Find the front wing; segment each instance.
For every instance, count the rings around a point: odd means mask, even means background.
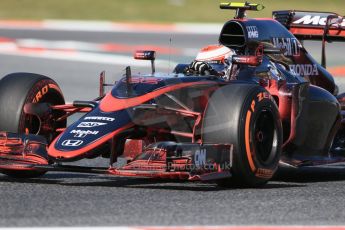
[[[178,179],[196,181],[205,181],[221,179],[231,177],[230,170],[232,166],[233,152],[233,145],[229,144],[205,144],[191,143],[159,142],[148,146],[143,152],[139,152],[135,158],[129,162],[121,166],[115,167],[87,167],[63,165],[59,163],[55,163],[53,159],[48,159],[47,148],[47,144],[39,138],[37,138],[32,135],[21,135],[3,132],[0,135],[0,172],[17,171],[58,171],[88,173],[97,173],[128,177],[141,177],[171,179]]]

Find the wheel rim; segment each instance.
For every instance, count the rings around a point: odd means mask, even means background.
[[[55,132],[55,128],[61,127],[65,127],[65,121],[59,122],[57,125],[49,122],[53,117],[57,117],[61,116],[64,112],[58,111],[53,111],[45,120],[43,125],[42,122],[39,118],[34,115],[29,115],[22,112],[20,120],[20,124],[18,130],[19,133],[25,133],[36,134],[41,135],[45,137],[49,143],[59,134]],[[54,90],[47,93],[41,98],[40,103],[49,103],[53,105],[60,104],[64,103],[64,100],[61,94],[58,91]],[[24,104],[33,102],[33,98],[32,98],[35,93],[33,93],[27,97]],[[46,84],[53,84],[49,80]]]
[[[277,148],[277,141],[278,137],[277,132],[276,122],[272,113],[270,110],[262,110],[256,117],[254,121],[254,131],[252,134],[253,142],[256,155],[259,162],[264,165],[269,165],[273,158],[274,159]]]
[[[24,119],[24,130],[19,130],[24,133],[38,134],[40,131],[40,123],[41,123],[39,118],[35,116],[31,115],[29,115],[25,114]]]

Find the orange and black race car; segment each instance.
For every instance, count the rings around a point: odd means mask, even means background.
[[[0,82],[0,172],[13,177],[33,177],[40,176],[49,171],[63,171],[112,174],[117,176],[179,179],[197,181],[214,181],[221,185],[261,186],[270,180],[280,164],[296,167],[326,164],[345,161],[345,133],[343,120],[345,95],[339,94],[331,74],[326,70],[325,43],[333,41],[345,41],[345,19],[333,13],[290,11],[273,11],[273,18],[250,19],[245,17],[246,10],[262,10],[262,5],[246,3],[221,3],[221,9],[236,9],[235,18],[225,23],[219,35],[220,46],[230,49],[233,55],[217,60],[200,59],[190,65],[179,64],[171,74],[157,74],[154,67],[155,51],[138,51],[134,57],[138,59],[151,60],[153,73],[146,75],[133,75],[127,66],[125,76],[113,85],[111,91],[104,93],[105,83],[104,72],[100,77],[100,97],[90,101],[75,101],[71,104],[65,104],[63,95],[58,85],[48,77],[31,73],[15,73],[5,76]],[[322,40],[322,64],[317,63],[302,45],[302,40]],[[65,163],[95,157],[109,158],[109,164],[105,168],[72,166]],[[66,127],[67,117],[76,113],[85,113],[80,119]],[[127,161],[124,165],[114,164],[120,156]],[[216,71],[220,64],[224,67],[223,73]]]

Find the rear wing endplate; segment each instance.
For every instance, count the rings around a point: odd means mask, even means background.
[[[293,34],[299,39],[304,40],[326,40],[330,42],[333,41],[345,41],[345,16],[339,16],[338,14],[329,12],[311,12],[305,11],[287,10],[282,11],[273,11],[273,18],[282,24]]]

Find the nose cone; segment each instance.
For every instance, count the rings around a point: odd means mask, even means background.
[[[128,112],[125,110],[108,113],[103,113],[97,108],[80,119],[70,126],[49,145],[48,152],[49,156],[61,161],[74,161],[86,157],[89,151],[103,144],[122,131],[127,129],[132,126],[131,121],[131,117]]]

